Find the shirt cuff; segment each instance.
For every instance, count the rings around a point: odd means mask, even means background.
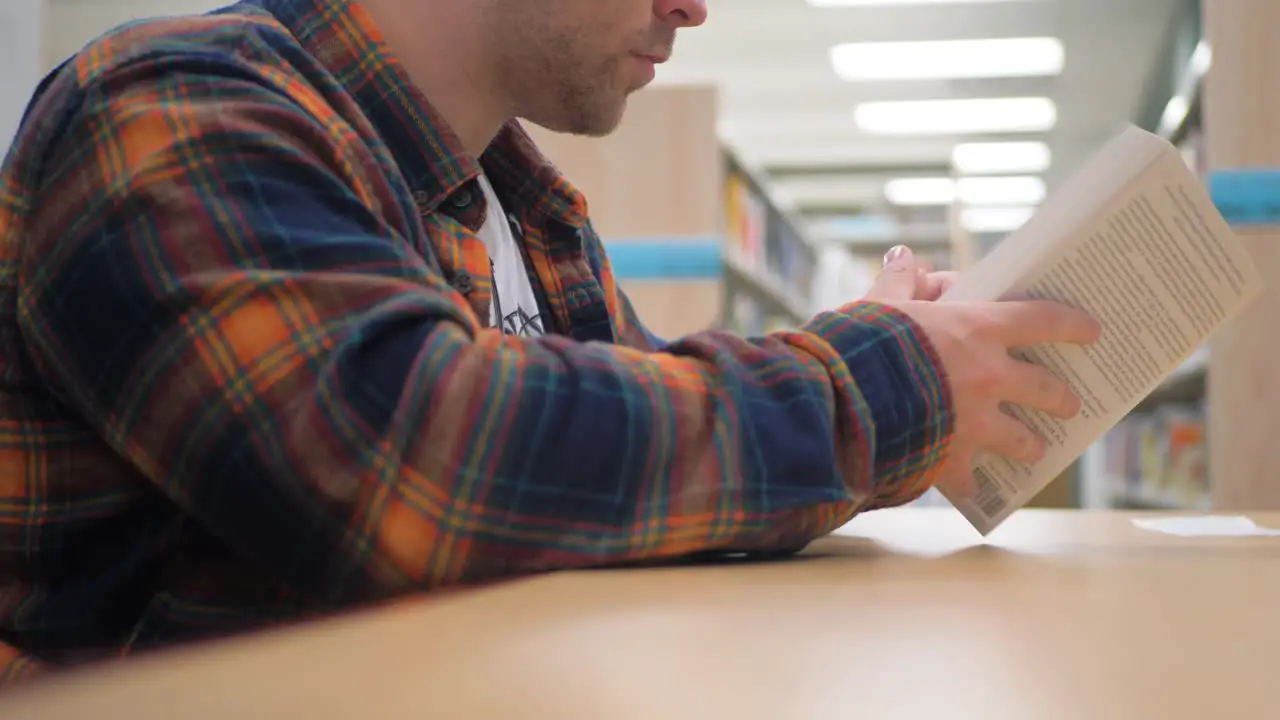
[[[850,454],[841,467],[852,492],[869,503],[864,509],[900,505],[917,498],[932,486],[947,455],[954,427],[954,410],[950,384],[935,348],[921,327],[909,316],[893,306],[863,300],[819,315],[805,328],[827,341],[844,365],[833,374],[836,417],[837,447],[847,448]]]

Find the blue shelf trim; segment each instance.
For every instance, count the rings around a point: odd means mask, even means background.
[[[616,238],[606,239],[605,246],[616,276],[621,279],[658,281],[669,280],[717,280],[723,275],[723,242],[720,238],[708,237],[689,237],[685,238]]]
[[[1250,227],[1280,225],[1280,169],[1239,169],[1212,171],[1208,177],[1209,192],[1215,206],[1232,227]]]

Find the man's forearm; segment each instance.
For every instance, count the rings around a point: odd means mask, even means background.
[[[557,336],[522,341],[482,327],[463,299],[412,249],[411,228],[393,226],[361,199],[378,194],[348,170],[374,164],[366,158],[320,159],[313,144],[328,131],[272,92],[236,76],[183,74],[180,89],[159,67],[155,80],[124,94],[94,96],[65,130],[24,274],[23,326],[42,371],[104,439],[223,541],[321,602],[342,602],[510,573],[674,557],[693,551],[791,546],[823,534],[868,504],[900,501],[918,493],[949,435],[945,389],[928,349],[907,320],[886,308],[866,304],[823,316],[803,332],[774,335],[756,344],[715,332],[684,338],[660,354]],[[82,155],[73,148],[92,132],[101,151]],[[85,177],[106,179],[102,188],[87,187]]]

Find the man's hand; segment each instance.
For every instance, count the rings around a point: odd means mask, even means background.
[[[928,278],[910,251],[901,247],[886,256],[885,267],[866,299],[895,306],[915,320],[934,346],[951,386],[956,422],[951,457],[939,483],[961,492],[972,484],[972,465],[975,452],[987,451],[1033,464],[1046,452],[1043,439],[1001,409],[1002,404],[1022,405],[1066,419],[1079,412],[1080,400],[1063,381],[1044,368],[1014,359],[1008,352],[1013,348],[1045,343],[1091,344],[1097,340],[1102,328],[1091,316],[1065,305],[1043,301],[1014,301],[975,303],[932,303]]]
[[[954,282],[957,274],[951,271],[921,271],[919,274],[920,278],[918,282],[916,294],[913,300],[936,301],[947,291]]]

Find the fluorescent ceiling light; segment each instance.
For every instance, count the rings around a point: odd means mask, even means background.
[[[991,78],[1057,75],[1061,72],[1064,64],[1064,50],[1060,39],[1049,37],[977,39],[911,42],[848,43],[835,46],[829,51],[832,66],[837,76],[846,81]]]
[[[1188,63],[1187,70],[1175,94],[1171,97],[1163,111],[1157,132],[1163,135],[1169,135],[1183,123],[1190,111],[1191,97],[1196,85],[1206,74],[1212,63],[1212,53],[1210,45],[1204,39],[1196,44]]]
[[[1201,39],[1197,44],[1194,49],[1189,62],[1189,71],[1198,77],[1205,75],[1211,66],[1212,62],[1212,54],[1211,47],[1206,40]]]
[[[967,231],[973,233],[1007,233],[1018,229],[1035,214],[1036,208],[1031,206],[1009,206],[1007,207],[966,207],[961,212],[961,225]]]
[[[885,198],[894,205],[949,205],[956,201],[956,184],[952,178],[903,178],[888,181],[884,188]]]
[[[976,142],[958,144],[953,149],[951,161],[954,169],[960,174],[971,175],[1017,173],[1040,173],[1048,169],[1051,161],[1051,153],[1048,145],[1042,142]]]
[[[1182,95],[1174,95],[1168,102],[1162,114],[1159,126],[1163,132],[1167,132],[1179,126],[1187,116],[1190,110],[1190,104],[1187,98]]]
[[[1056,106],[1051,99],[1040,97],[965,99],[872,102],[860,104],[854,110],[855,123],[865,133],[880,135],[955,135],[991,133],[1042,132],[1052,129],[1057,120]]]
[[[892,204],[905,206],[962,204],[976,206],[1038,205],[1044,200],[1046,189],[1042,179],[1031,176],[1010,176],[1006,177],[919,178],[904,178],[891,180],[885,184],[885,197]]]

